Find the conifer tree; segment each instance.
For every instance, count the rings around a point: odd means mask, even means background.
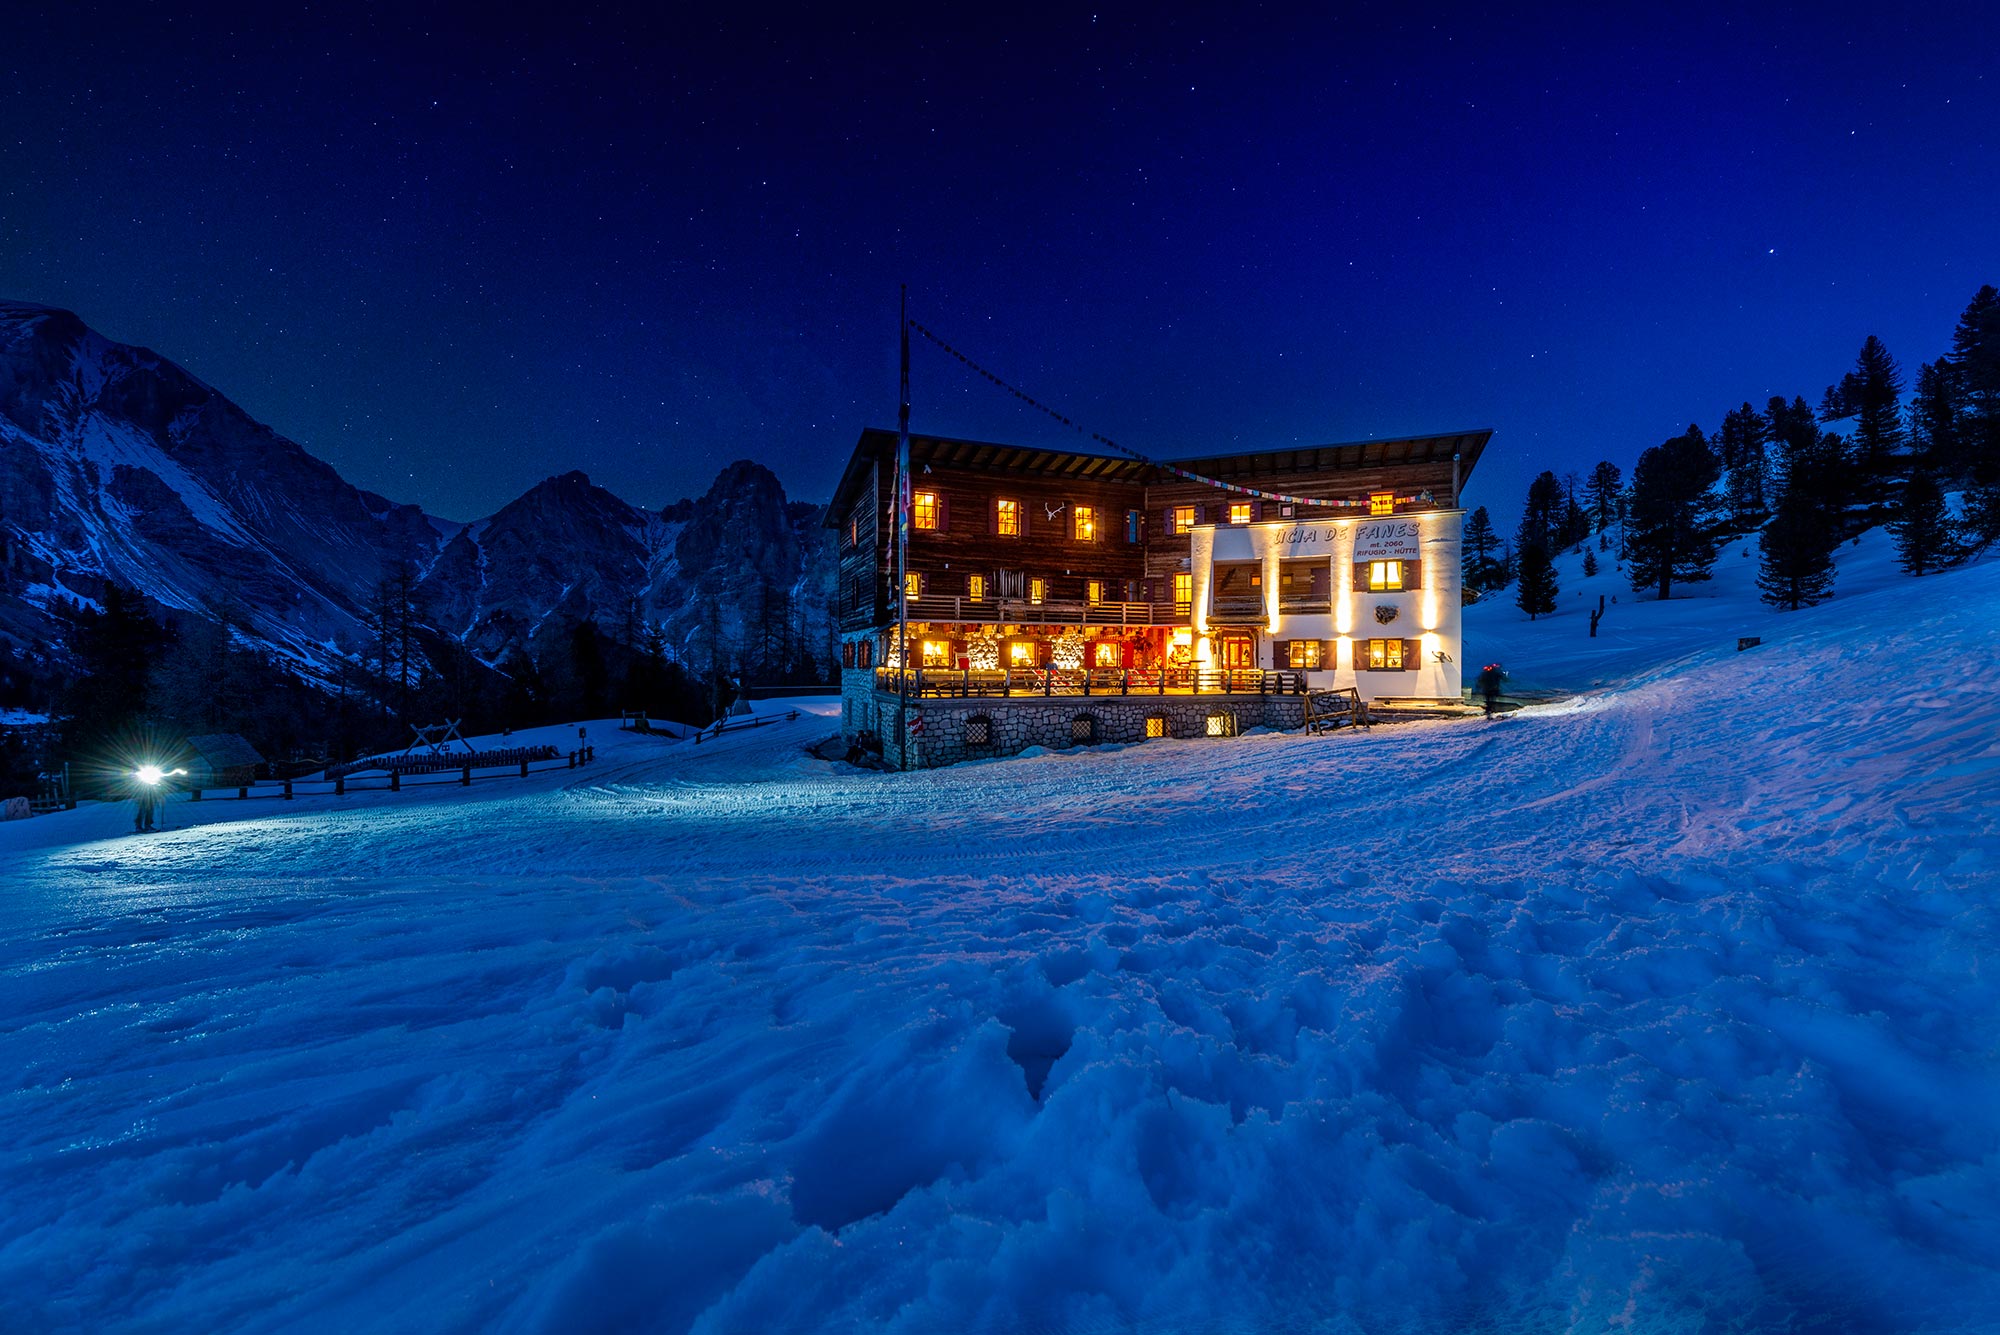
[[[1464,530],[1462,563],[1464,584],[1467,589],[1479,592],[1502,586],[1506,580],[1497,556],[1499,541],[1485,506],[1476,509],[1468,519]]]
[[[1772,398],[1766,415],[1778,453],[1778,472],[1786,491],[1796,491],[1823,513],[1833,529],[1836,542],[1846,531],[1846,516],[1856,490],[1855,471],[1843,437],[1822,431],[1802,398],[1795,398],[1788,406],[1781,397]]]
[[[1934,475],[1963,480],[1969,464],[1964,443],[1966,410],[1956,371],[1948,357],[1921,365],[1908,406],[1909,437],[1918,454],[1917,467]]]
[[[1962,315],[1954,334],[1950,360],[1963,407],[1962,442],[1965,474],[1970,484],[1966,500],[1967,526],[1974,540],[1984,545],[2000,538],[2000,291],[1989,285],[1981,287]]]
[[[1715,524],[1718,506],[1713,489],[1720,476],[1720,464],[1698,426],[1691,426],[1687,432],[1643,453],[1635,467],[1628,544],[1634,592],[1657,586],[1660,600],[1669,599],[1673,583],[1708,580],[1719,543]]]
[[[1585,485],[1585,498],[1594,531],[1601,533],[1613,523],[1617,516],[1623,481],[1621,471],[1617,465],[1609,461],[1600,461],[1593,469]]]
[[[1741,529],[1755,523],[1766,512],[1769,469],[1766,446],[1771,437],[1767,419],[1747,402],[1725,416],[1715,445],[1726,473],[1725,494],[1731,526]]]
[[[1858,354],[1855,368],[1826,390],[1819,416],[1824,421],[1855,419],[1853,441],[1858,467],[1879,478],[1892,470],[1894,457],[1904,441],[1900,402],[1903,378],[1899,367],[1879,338],[1870,334]]]
[[[1585,549],[1582,567],[1582,574],[1587,578],[1595,577],[1599,572],[1599,565],[1594,551]]]
[[[1837,540],[1825,514],[1808,500],[1787,488],[1779,496],[1773,517],[1765,524],[1760,537],[1760,567],[1757,581],[1763,602],[1782,610],[1796,610],[1831,598],[1835,569],[1831,554]]]
[[[1529,546],[1539,546],[1548,551],[1554,551],[1560,543],[1565,507],[1565,497],[1562,485],[1552,471],[1544,471],[1534,479],[1529,488],[1522,518],[1517,534],[1517,547],[1524,553]]]
[[[1904,489],[1889,527],[1897,549],[1899,566],[1907,573],[1919,577],[1948,563],[1957,552],[1954,528],[1937,481],[1927,474],[1920,473],[1912,477]]]
[[[1540,615],[1554,613],[1559,588],[1555,567],[1547,549],[1539,544],[1522,547],[1518,560],[1517,605],[1534,620]]]

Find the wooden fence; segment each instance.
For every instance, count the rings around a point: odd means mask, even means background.
[[[468,786],[475,781],[502,778],[526,778],[533,774],[576,768],[594,761],[594,747],[586,746],[566,754],[547,747],[516,748],[510,753],[487,752],[480,755],[515,754],[518,759],[498,763],[462,763],[426,769],[390,769],[380,776],[370,773],[354,779],[352,766],[329,778],[317,780],[288,779],[237,786],[234,790],[190,788],[190,801],[204,801],[204,792],[220,795],[206,800],[251,800],[261,798],[290,799],[306,796],[343,796],[348,793],[374,790],[400,792],[407,788],[442,786]],[[412,783],[405,777],[447,773],[447,778],[420,778]],[[549,754],[530,758],[529,752]],[[431,757],[414,757],[409,759],[435,759]]]

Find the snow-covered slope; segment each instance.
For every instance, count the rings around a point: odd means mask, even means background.
[[[1859,618],[1887,629],[1899,620],[1894,604],[1913,581],[1897,569],[1893,541],[1885,528],[1874,528],[1839,548],[1833,600],[1816,608],[1780,612],[1761,602],[1757,585],[1758,537],[1754,534],[1732,541],[1720,552],[1710,581],[1675,586],[1672,598],[1662,604],[1652,590],[1636,595],[1612,552],[1596,551],[1600,573],[1586,578],[1580,551],[1556,557],[1560,592],[1557,612],[1532,620],[1515,605],[1513,588],[1503,590],[1464,610],[1464,630],[1469,682],[1481,664],[1498,660],[1507,671],[1511,688],[1532,692],[1571,692],[1629,678],[1637,672],[1720,647],[1733,651],[1739,638],[1756,637],[1770,646],[1811,631],[1828,621],[1852,625]],[[1589,636],[1589,615],[1603,597],[1607,607],[1596,638]],[[1845,605],[1866,596],[1878,598],[1858,615]]]
[[[836,710],[698,745],[611,737],[591,772],[317,802],[173,805],[173,832],[136,841],[108,808],[0,827],[0,1325],[18,1329],[571,1331],[1985,1330],[2000,1307],[2000,902],[2000,698],[1989,682],[2000,564],[1835,601],[1750,654],[1713,644],[1628,684],[1499,720],[1408,724],[1359,735],[1174,741],[896,776],[852,771],[804,755]]]

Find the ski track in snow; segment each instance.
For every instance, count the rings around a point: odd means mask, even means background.
[[[593,730],[602,758],[588,769],[432,791],[168,808],[179,828],[140,842],[111,807],[0,828],[7,929],[0,950],[0,1326],[21,1330],[898,1330],[1986,1330],[2000,1307],[2000,1030],[1991,965],[2000,834],[2000,704],[1988,680],[2000,565],[1897,587],[1895,630],[1865,598],[1804,615],[1754,656],[1708,651],[1610,690],[1490,722],[1410,724],[1354,735],[1162,742],[897,775],[856,772],[802,754],[833,722],[817,714],[693,746]]]

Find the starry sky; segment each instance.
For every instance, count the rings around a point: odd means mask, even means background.
[[[106,336],[159,349],[364,486],[454,519],[488,514],[542,478],[576,468],[639,505],[699,494],[731,459],[763,460],[797,499],[824,500],[863,425],[894,425],[898,284],[910,285],[912,315],[1091,428],[1160,457],[1485,426],[1498,432],[1467,497],[1512,517],[1534,472],[1617,461],[1747,399],[1822,392],[1875,332],[1909,369],[1938,354],[1976,286],[2000,280],[2000,10],[1979,5],[1490,9],[1111,8],[865,17],[833,5],[811,20],[762,6],[439,10],[420,6],[106,6],[30,0],[0,43],[0,294],[72,308]],[[920,342],[913,351],[916,430],[1040,444],[1075,441]]]

